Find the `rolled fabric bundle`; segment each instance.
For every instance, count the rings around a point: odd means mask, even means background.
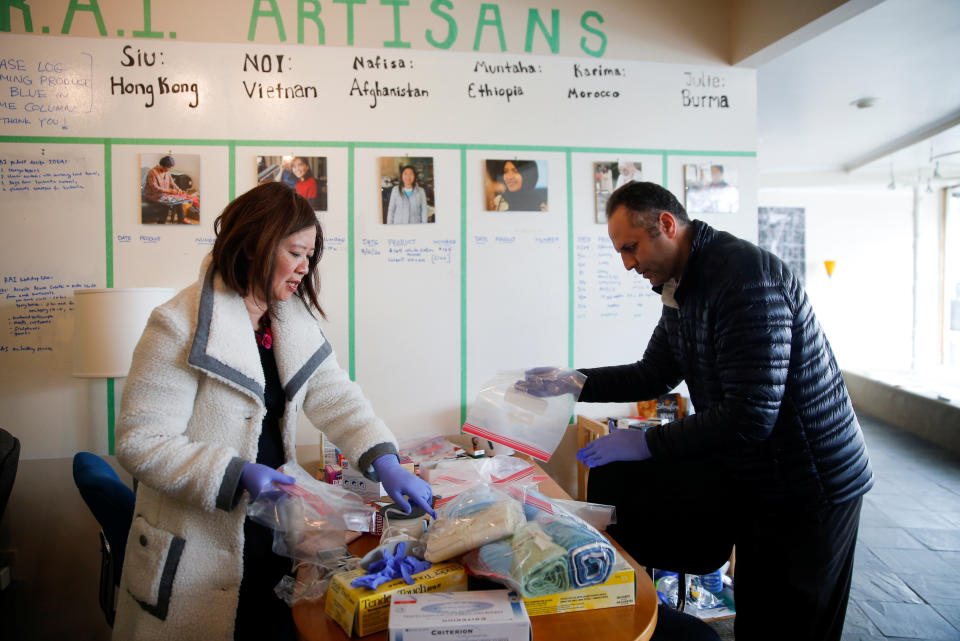
[[[516,531],[510,540],[511,548],[511,557],[510,574],[522,587],[523,597],[537,597],[564,591],[572,588],[567,550],[553,542],[538,523],[527,523]]]
[[[509,539],[502,539],[484,545],[468,553],[464,558],[464,563],[479,575],[501,580],[511,581],[511,559],[512,551]]]
[[[460,555],[484,544],[511,536],[517,527],[526,522],[521,505],[512,499],[506,499],[488,505],[478,511],[466,515],[461,511],[458,516],[441,516],[430,527],[425,535],[426,541],[425,559],[432,562],[441,562]]]
[[[572,587],[577,588],[603,583],[610,577],[615,560],[615,551],[609,542],[598,532],[586,523],[575,518],[541,516],[537,520],[546,534],[558,545],[567,551]]]

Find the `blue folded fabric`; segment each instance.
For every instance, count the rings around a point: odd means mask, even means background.
[[[476,556],[479,561],[480,569],[485,575],[489,575],[493,578],[510,578],[511,562],[512,557],[511,544],[509,539],[503,539],[485,544],[476,550]]]
[[[610,577],[615,560],[615,552],[610,543],[600,534],[584,522],[572,518],[543,516],[537,518],[537,521],[552,540],[566,550],[570,569],[570,576],[574,589],[603,583]]]

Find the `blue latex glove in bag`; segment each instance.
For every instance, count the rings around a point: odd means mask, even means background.
[[[407,513],[411,514],[411,507],[410,502],[417,504],[433,517],[437,518],[436,512],[432,508],[432,490],[429,484],[401,466],[396,455],[388,454],[379,457],[373,462],[373,466],[377,473],[384,488],[395,504]],[[404,496],[409,497],[410,503]]]
[[[273,483],[290,484],[295,484],[295,479],[268,466],[256,463],[246,463],[246,465],[242,468],[239,481],[240,487],[248,492],[252,501],[255,501],[261,492],[272,487]]]
[[[566,394],[572,394],[577,398],[583,386],[583,375],[575,370],[547,366],[530,369],[524,372],[524,379],[517,381],[514,385],[515,390],[537,397],[545,397],[560,396]]]
[[[644,431],[630,428],[618,429],[611,425],[611,433],[593,441],[577,452],[576,458],[589,467],[596,467],[616,461],[642,461],[651,457]]]
[[[556,367],[541,367],[523,372],[513,371],[500,373],[483,384],[470,408],[462,428],[463,432],[501,444],[544,461],[549,461],[566,432],[570,417],[573,415],[578,397],[586,380],[585,376],[576,370]]]

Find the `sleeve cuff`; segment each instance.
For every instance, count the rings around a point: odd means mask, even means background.
[[[358,461],[357,469],[367,478],[375,482],[379,482],[380,480],[378,475],[373,467],[373,462],[381,456],[389,454],[399,455],[396,447],[393,443],[385,442],[373,446],[361,455]]]
[[[242,470],[248,461],[238,457],[233,457],[227,465],[220,487],[217,497],[215,507],[225,511],[231,511],[239,502],[241,494],[240,482],[240,475]]]

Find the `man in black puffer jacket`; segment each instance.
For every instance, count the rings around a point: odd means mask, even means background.
[[[618,524],[609,531],[643,565],[703,574],[720,566],[736,543],[736,636],[739,641],[779,639],[840,639],[849,591],[862,496],[874,483],[860,427],[830,347],[799,281],[775,255],[697,220],[691,221],[672,193],[653,183],[629,183],[612,194],[607,204],[608,232],[626,267],[649,280],[664,300],[663,313],[639,363],[581,370],[587,377],[580,402],[622,402],[656,398],[686,380],[696,414],[647,430],[617,430],[582,449],[577,457],[590,467],[589,500],[617,505]]]

